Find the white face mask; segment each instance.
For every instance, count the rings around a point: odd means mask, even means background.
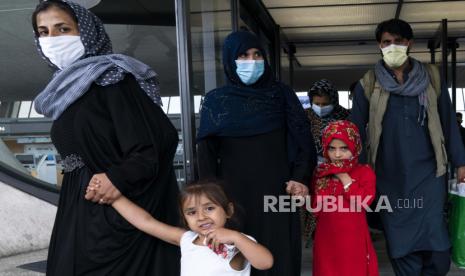
[[[395,69],[399,67],[404,64],[408,57],[407,53],[408,47],[408,46],[392,44],[384,48],[381,48],[383,55],[383,59],[388,66]]]
[[[84,45],[82,43],[80,36],[76,36],[64,35],[66,36],[43,37],[39,37],[39,43],[43,53],[49,60],[61,70],[67,67],[84,55],[85,51]]]
[[[321,107],[317,105],[313,104],[312,105],[312,110],[320,117],[324,117],[328,115],[333,111],[334,107],[332,104]]]

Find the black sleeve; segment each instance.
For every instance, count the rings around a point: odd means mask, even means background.
[[[316,149],[314,145],[313,137],[310,135],[307,139],[309,140],[305,142],[311,145],[307,151],[302,147],[298,154],[296,160],[293,161],[291,180],[299,182],[308,186],[310,186],[310,181],[315,167],[317,163],[316,158]]]
[[[367,144],[367,126],[369,115],[369,103],[365,95],[364,90],[359,81],[354,89],[354,93],[353,102],[351,113],[348,119],[353,122],[357,126],[359,130],[362,142],[362,151],[359,158],[359,162],[363,164],[367,164],[367,150],[366,152]]]
[[[459,128],[462,140],[463,145],[465,146],[465,128],[461,126],[459,127],[461,128]]]
[[[217,175],[218,169],[218,157],[219,141],[217,137],[210,137],[202,139],[198,142],[197,147],[197,160],[199,176],[199,180],[210,180],[215,179],[219,176]]]
[[[107,169],[106,174],[115,186],[126,196],[143,191],[147,185],[152,184],[157,175],[159,166],[159,154],[144,122],[144,116],[163,116],[162,111],[159,107],[143,111],[150,114],[142,114],[141,106],[138,102],[139,98],[130,93],[142,93],[142,91],[126,91],[127,86],[116,85],[112,87],[112,91],[105,91],[108,110],[114,125],[116,144],[119,152],[120,160],[117,160]],[[139,89],[141,88],[134,86],[129,87]],[[148,96],[145,100],[149,100]]]
[[[438,109],[440,117],[443,133],[445,140],[445,145],[451,162],[457,167],[461,166],[465,166],[465,149],[461,137],[456,117],[455,111],[452,107],[451,100],[446,85],[442,82],[442,87],[440,95],[438,99]]]
[[[311,131],[311,124],[295,92],[290,88],[286,86],[286,106],[287,126],[289,134],[288,137],[288,145],[289,157],[291,165],[291,179],[306,185],[310,185],[312,174],[317,162],[316,160],[317,156],[316,149]]]

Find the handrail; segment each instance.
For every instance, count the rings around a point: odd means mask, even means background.
[[[35,178],[29,175],[24,174],[19,172],[0,162],[0,181],[7,185],[8,185],[33,196],[56,206],[58,204],[59,194],[59,189],[51,184]]]

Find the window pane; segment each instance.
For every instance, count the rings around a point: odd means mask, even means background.
[[[181,106],[180,97],[178,96],[174,96],[170,97],[170,102],[168,110],[168,114],[180,114],[181,112]]]
[[[230,0],[190,0],[191,16],[191,38],[193,69],[193,86],[195,95],[203,95],[211,90],[224,84],[224,75],[221,61],[222,57],[222,46],[224,39],[231,31],[231,21]]]
[[[18,118],[27,118],[29,117],[29,113],[31,108],[31,101],[22,101],[20,105],[20,109],[19,111]]]
[[[199,95],[195,95],[194,98],[194,107],[195,113],[199,113],[200,105],[201,105],[201,101],[203,97],[204,96]]]
[[[161,97],[162,101],[162,108],[165,113],[168,114],[168,110],[170,99],[170,97]]]

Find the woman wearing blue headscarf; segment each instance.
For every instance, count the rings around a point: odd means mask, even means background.
[[[231,33],[226,39],[223,48],[223,63],[227,84],[207,93],[202,104],[198,134],[198,155],[199,175],[201,179],[217,178],[223,181],[225,189],[237,205],[242,231],[255,237],[257,241],[270,249],[275,259],[273,268],[268,271],[253,271],[252,275],[300,275],[301,252],[299,215],[295,212],[265,212],[267,200],[263,196],[279,197],[288,193],[295,195],[306,195],[308,191],[307,187],[316,162],[315,148],[310,131],[310,124],[296,95],[289,87],[275,80],[266,58],[264,49],[256,35],[246,31]]]
[[[72,2],[49,0],[39,4],[32,16],[36,45],[40,54],[55,71],[52,80],[34,100],[36,111],[54,119],[50,137],[63,159],[64,175],[55,223],[50,243],[47,262],[47,275],[135,275],[179,275],[179,253],[177,248],[138,231],[126,221],[109,205],[122,194],[129,198],[157,218],[169,224],[176,224],[178,219],[176,202],[178,190],[172,162],[178,142],[177,132],[158,104],[160,100],[155,72],[145,64],[128,56],[112,53],[111,43],[100,20],[84,8]],[[98,188],[85,199],[86,188],[92,181]]]

